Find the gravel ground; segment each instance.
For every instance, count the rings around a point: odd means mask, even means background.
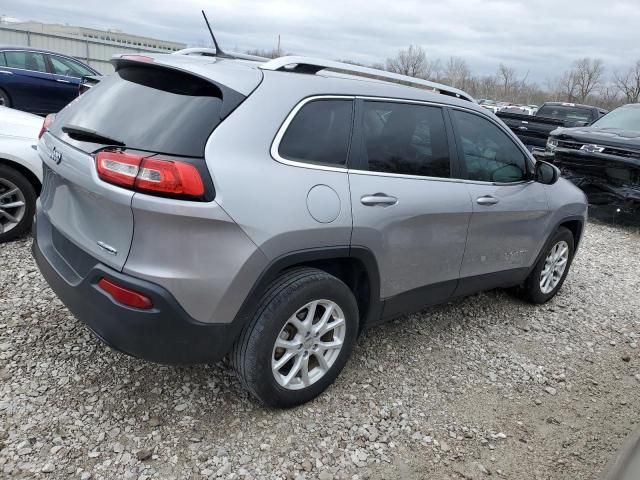
[[[591,224],[571,273],[559,297],[541,308],[527,305],[498,290],[408,316],[362,335],[352,359],[335,385],[313,403],[288,411],[272,411],[259,406],[243,391],[227,364],[182,368],[157,366],[111,351],[70,315],[47,287],[29,255],[30,239],[0,246],[0,478],[163,479],[182,478],[457,479],[595,479],[627,436],[638,426],[640,406],[640,236],[636,231]]]

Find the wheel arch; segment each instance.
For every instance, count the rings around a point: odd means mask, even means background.
[[[318,269],[326,272],[338,278],[348,286],[354,295],[358,304],[360,315],[360,327],[375,323],[379,319],[382,312],[382,303],[380,299],[380,278],[377,262],[372,252],[364,247],[352,247],[344,246],[304,250],[293,252],[279,257],[270,263],[262,273],[251,289],[236,318],[240,316],[246,320],[252,316],[257,303],[255,299],[267,289],[268,285],[284,272],[291,269],[304,266]]]
[[[40,194],[42,189],[42,185],[40,181],[36,175],[28,168],[21,164],[3,157],[0,157],[0,166],[6,166],[15,170],[24,176],[34,188],[34,189],[38,197]]]

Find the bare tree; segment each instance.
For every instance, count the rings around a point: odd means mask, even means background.
[[[423,78],[434,81],[439,81],[441,80],[443,68],[440,59],[434,59],[425,61],[424,73]]]
[[[516,85],[516,72],[513,68],[509,67],[502,63],[500,63],[497,74],[497,79],[500,84],[502,88],[502,94],[503,98],[507,98],[513,95]]]
[[[572,70],[575,82],[576,92],[577,99],[581,102],[585,102],[589,96],[600,88],[604,77],[604,65],[601,59],[597,59],[583,58],[575,62]]]
[[[387,59],[386,68],[388,71],[413,77],[422,78],[425,76],[425,71],[427,64],[426,55],[424,49],[419,46],[410,45],[407,50],[400,50],[396,56],[396,57]]]
[[[465,60],[459,57],[455,57],[451,56],[444,67],[443,74],[445,80],[452,86],[456,88],[465,89],[470,81],[471,73]]]
[[[627,103],[638,103],[640,99],[640,60],[638,60],[635,65],[625,72],[623,73],[614,72],[614,83],[617,88],[625,97]]]

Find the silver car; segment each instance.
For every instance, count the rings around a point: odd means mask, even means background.
[[[189,53],[115,58],[116,71],[60,112],[41,139],[38,148],[44,164],[44,183],[37,210],[33,253],[45,278],[63,302],[105,342],[124,353],[163,363],[214,362],[228,355],[247,390],[267,405],[287,408],[310,400],[327,388],[342,370],[362,329],[406,313],[483,290],[507,286],[534,303],[548,302],[562,286],[581,238],[587,211],[585,196],[548,163],[536,163],[514,134],[464,92],[442,85],[361,67],[302,57],[286,57],[264,62],[229,56],[223,58]]]

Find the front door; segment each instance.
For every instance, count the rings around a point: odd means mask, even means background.
[[[452,180],[452,159],[455,155],[442,109],[438,106],[384,101],[364,100],[358,102],[358,126],[353,143],[349,174],[353,220],[352,245],[368,247],[377,258],[381,279],[381,296],[385,301],[384,317],[388,317],[447,300],[455,290],[464,253],[468,226],[472,208],[466,184]]]
[[[544,185],[532,181],[532,163],[526,154],[500,126],[484,116],[467,111],[452,109],[451,116],[455,128],[461,166],[473,206],[473,213],[470,223],[466,249],[461,271],[461,287],[457,293],[464,294],[473,291],[511,283],[515,277],[524,275],[533,263],[544,240],[549,213]]]

